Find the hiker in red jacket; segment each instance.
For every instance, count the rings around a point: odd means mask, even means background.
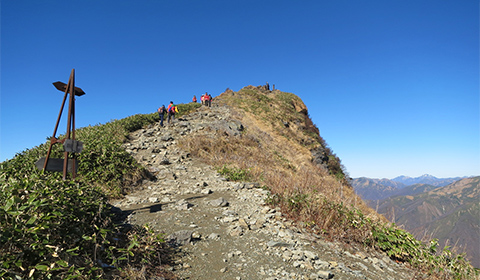
[[[204,105],[209,106],[209,96],[207,92],[202,96],[204,101]]]
[[[171,101],[167,108],[167,122],[169,125],[172,118],[173,116],[174,118],[174,107],[175,107],[173,103],[173,101]]]
[[[197,99],[195,95],[194,94],[192,101],[192,102],[196,103],[197,101]]]

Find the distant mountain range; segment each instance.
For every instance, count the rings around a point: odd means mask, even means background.
[[[464,178],[457,178],[439,179],[429,175],[425,175],[417,178],[401,176],[391,180],[383,179],[358,178],[353,180],[353,185],[357,193],[369,202],[370,206],[389,220],[403,227],[418,239],[423,240],[439,239],[440,249],[447,245],[467,253],[467,257],[475,267],[480,268],[480,177]],[[445,185],[449,181],[453,183]],[[427,184],[421,182],[432,182]]]
[[[405,185],[406,186],[417,184],[427,184],[435,186],[445,186],[454,182],[468,177],[443,178],[437,178],[431,175],[426,174],[422,175],[422,176],[414,178],[406,176],[400,176],[393,179],[391,180]]]
[[[379,201],[375,207],[378,213],[382,214],[389,220],[403,227],[417,238],[421,240],[437,238],[441,248],[446,245],[459,249],[459,252],[466,252],[468,258],[475,267],[480,268],[480,177],[473,177],[458,181],[443,187],[439,187],[423,184],[410,185],[410,190],[403,189],[403,195],[396,195]]]
[[[445,186],[467,177],[443,178],[437,178],[431,175],[426,174],[419,177],[414,178],[406,176],[400,176],[393,179],[375,179],[363,177],[353,179],[352,184],[357,194],[365,200],[379,200],[395,195],[401,194],[401,189],[417,184],[426,184],[437,187]]]

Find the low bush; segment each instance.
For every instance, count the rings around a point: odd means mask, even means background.
[[[251,177],[248,170],[240,169],[242,168],[238,168],[232,167],[234,168],[230,168],[226,165],[221,166],[223,167],[217,169],[218,173],[225,176],[227,180],[232,181],[249,181]]]
[[[428,271],[430,275],[443,279],[471,279],[478,278],[479,272],[466,260],[465,255],[452,254],[447,246],[442,251],[438,252],[438,243],[435,238],[428,243],[424,243],[414,238],[414,236],[408,232],[395,226],[395,224],[372,224],[371,231],[371,237],[364,240],[365,244],[369,246],[373,246],[387,253],[392,259],[409,263],[415,267]]]
[[[167,272],[163,266],[169,263],[170,254],[161,237],[146,227],[124,225],[114,214],[108,200],[113,197],[119,197],[135,182],[148,176],[147,172],[127,153],[121,147],[129,133],[159,120],[158,113],[143,115],[136,115],[120,120],[115,120],[103,125],[84,127],[76,131],[76,139],[84,142],[84,150],[78,156],[79,163],[77,180],[62,180],[62,173],[46,172],[38,170],[34,164],[38,158],[46,155],[49,142],[17,154],[13,159],[0,163],[0,279],[116,279],[120,278],[141,279],[155,276],[173,278],[171,272]],[[179,104],[180,116],[198,107],[193,104]],[[53,145],[51,158],[63,157],[62,145]],[[139,275],[139,271],[143,271],[143,275]]]

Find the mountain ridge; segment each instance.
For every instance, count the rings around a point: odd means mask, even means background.
[[[419,184],[429,184],[435,186],[444,186],[454,182],[469,177],[467,176],[460,177],[438,178],[432,175],[426,174],[425,174],[418,177],[411,177],[403,175],[396,177],[390,180],[397,182],[402,183],[408,186],[408,185]]]
[[[173,246],[181,259],[172,263],[172,270],[182,269],[209,277],[209,266],[197,270],[195,258],[206,259],[216,255],[217,268],[217,280],[236,271],[249,279],[284,278],[320,279],[340,275],[340,279],[358,278],[377,279],[389,275],[388,279],[397,279],[404,270],[403,279],[426,279],[430,275],[447,278],[454,274],[445,267],[454,267],[456,273],[466,277],[472,273],[472,267],[461,257],[447,262],[443,251],[435,255],[436,247],[421,243],[409,233],[389,223],[355,194],[339,158],[332,152],[309,117],[307,108],[298,96],[261,86],[248,86],[237,92],[227,90],[215,99],[211,108],[194,103],[178,104],[180,112],[172,124],[162,128],[157,114],[137,115],[102,125],[77,129],[77,139],[85,143],[84,150],[78,155],[79,171],[76,182],[59,180],[59,174],[39,172],[33,163],[47,152],[48,142],[32,150],[24,152],[15,159],[1,164],[2,176],[0,212],[9,219],[1,219],[2,242],[0,258],[11,270],[0,269],[0,276],[4,275],[43,278],[63,275],[72,276],[68,267],[72,259],[56,250],[76,249],[78,273],[86,268],[98,276],[114,276],[96,267],[97,263],[115,273],[135,273],[144,279],[156,272],[157,264],[169,259],[158,246]],[[219,255],[196,249],[205,248],[215,240],[230,240],[224,235],[234,235],[246,250],[224,251]],[[169,231],[168,244],[131,225],[144,214],[149,216],[148,223],[158,230]],[[69,231],[69,235],[57,234],[48,244],[22,238],[31,228],[54,233]],[[42,246],[44,260],[40,266],[33,258],[23,258],[22,249],[16,250],[16,240],[22,240],[23,247]],[[288,269],[280,267],[277,260],[255,270],[244,269],[247,262],[268,259],[279,257]],[[123,199],[117,206],[130,206],[123,210],[102,202],[113,198]],[[65,189],[75,203],[73,208],[59,195]],[[19,220],[12,208],[33,211]],[[325,247],[331,256],[311,254],[318,246]],[[41,204],[46,215],[26,206],[25,203]],[[49,215],[52,211],[63,218],[61,223],[53,223]],[[82,214],[82,231],[70,226],[79,222],[76,214]],[[39,227],[37,217],[47,217],[48,226]],[[241,237],[241,233],[263,236],[261,240]],[[185,254],[189,249],[180,244],[193,245],[196,254]],[[58,157],[64,155],[58,145],[51,155]],[[129,229],[138,229],[138,234],[130,241]],[[101,219],[115,213],[116,221]],[[92,248],[103,248],[99,253],[92,256]],[[45,189],[45,178],[54,187]],[[126,270],[116,270],[116,266],[130,268]],[[205,233],[201,228],[214,226]],[[218,228],[222,229],[221,235],[213,231]],[[201,160],[202,166],[191,164]],[[2,234],[5,228],[10,235]],[[180,231],[172,232],[177,226]],[[82,242],[81,249],[76,242]],[[49,271],[57,265],[58,269]]]
[[[442,187],[462,179],[472,177],[437,178],[431,175],[426,174],[414,178],[402,175],[391,179],[385,179],[387,178],[380,179],[363,177],[355,178],[351,180],[352,185],[358,195],[367,201],[384,199],[391,196],[401,194],[400,190],[409,186],[420,184],[430,185],[436,187]]]
[[[139,190],[122,199],[114,201],[114,205],[122,212],[129,213],[127,221],[137,224],[150,223],[154,229],[163,231],[169,242],[181,243],[180,249],[188,255],[175,259],[175,272],[183,279],[197,279],[201,280],[220,279],[348,279],[362,278],[371,279],[409,279],[415,274],[406,266],[397,264],[385,254],[373,252],[356,244],[343,245],[315,234],[303,226],[302,222],[288,217],[287,209],[266,203],[269,197],[276,197],[258,182],[236,182],[229,176],[232,165],[225,165],[219,170],[195,156],[201,149],[188,150],[192,139],[205,140],[212,137],[220,146],[225,138],[232,142],[245,130],[253,130],[249,121],[238,122],[230,118],[235,112],[220,105],[209,108],[202,107],[198,111],[176,120],[174,124],[164,129],[157,124],[133,133],[124,145],[125,149],[160,180],[145,182]],[[285,163],[288,155],[283,155],[281,161]],[[242,172],[235,168],[236,178]],[[155,140],[163,139],[160,145]],[[268,134],[263,134],[266,139]]]

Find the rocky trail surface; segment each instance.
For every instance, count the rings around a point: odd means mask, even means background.
[[[148,225],[157,231],[165,233],[166,240],[178,251],[172,268],[178,279],[415,279],[415,273],[404,265],[394,262],[385,255],[374,251],[367,252],[358,246],[346,246],[340,243],[330,242],[296,227],[294,223],[284,218],[279,209],[273,209],[264,204],[269,192],[252,183],[230,182],[220,176],[212,166],[206,165],[180,149],[177,145],[178,140],[194,133],[225,133],[235,135],[244,128],[239,122],[231,119],[229,108],[222,106],[215,106],[210,108],[204,107],[163,127],[158,124],[132,133],[129,142],[124,144],[125,149],[130,153],[155,176],[155,180],[145,181],[132,193],[120,200],[112,201],[113,205],[126,214],[126,223]]]

